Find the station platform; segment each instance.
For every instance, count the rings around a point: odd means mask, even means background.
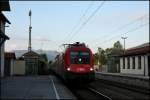
[[[74,95],[59,81],[56,77],[51,75],[46,75],[48,76],[15,76],[3,78],[1,80],[1,99],[76,99]]]
[[[130,85],[131,86],[140,87],[141,88],[150,90],[149,81],[149,76],[136,75],[128,74],[116,73],[112,73],[100,72],[96,72],[96,78],[109,81],[116,82],[122,84]]]
[[[115,75],[113,76],[117,75],[115,76],[121,76],[134,78],[145,79],[149,80],[149,76],[140,75],[136,74],[131,74],[117,73],[111,73],[103,72],[99,72],[97,71],[96,73],[104,74],[109,75]]]

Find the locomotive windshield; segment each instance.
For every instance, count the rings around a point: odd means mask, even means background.
[[[89,52],[77,51],[73,51],[75,52],[70,52],[70,58],[71,64],[89,64],[90,62],[90,56]]]

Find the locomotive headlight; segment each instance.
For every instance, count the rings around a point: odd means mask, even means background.
[[[79,59],[80,63],[82,59],[80,57]]]
[[[95,69],[91,68],[90,67],[90,71],[93,71]]]
[[[70,68],[67,68],[67,71],[70,71]]]

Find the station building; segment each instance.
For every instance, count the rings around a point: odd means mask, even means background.
[[[125,54],[121,55],[120,58],[120,73],[129,74],[139,75],[148,76],[150,75],[150,52],[149,54],[150,50],[150,43],[145,43],[143,44],[138,46],[125,50]]]
[[[11,24],[4,14],[3,15],[3,11],[10,11],[10,7],[9,2],[8,0],[4,0],[2,3],[0,0],[0,77],[4,77],[4,61],[5,63],[4,59],[5,41],[9,39],[9,38],[5,33],[5,31],[6,23]]]
[[[12,76],[14,71],[14,65],[16,58],[15,53],[11,52],[5,52],[5,57],[4,70],[4,76]]]
[[[26,69],[25,67],[26,76],[27,75],[37,75],[38,73],[39,59],[40,56],[38,56],[40,55],[35,52],[31,50],[32,51],[29,51],[21,56],[24,58],[25,62]]]

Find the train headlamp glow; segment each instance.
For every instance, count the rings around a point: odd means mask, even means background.
[[[67,71],[70,71],[70,68],[67,68]]]
[[[91,68],[90,67],[90,71],[93,71],[95,69]]]
[[[80,57],[79,59],[80,63],[82,59]]]

